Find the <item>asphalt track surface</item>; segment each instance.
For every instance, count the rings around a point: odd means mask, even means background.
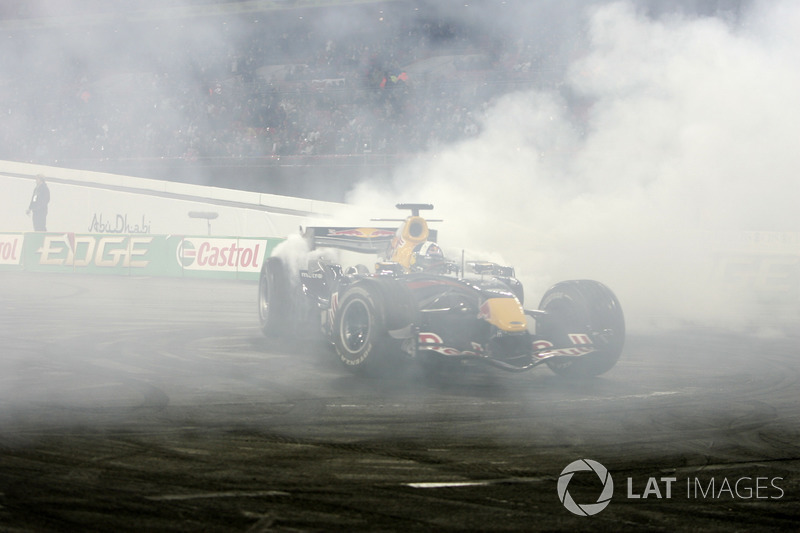
[[[246,283],[1,272],[0,277],[0,531],[601,531],[797,531],[800,517],[800,354],[793,336],[765,338],[702,329],[630,335],[621,362],[605,376],[585,382],[568,382],[542,367],[521,375],[480,367],[435,373],[417,364],[386,378],[358,378],[341,366],[323,343],[271,343],[259,333],[255,308],[256,286]],[[559,499],[558,482],[563,479],[566,497],[581,506],[598,502],[604,485],[593,471],[579,471],[570,478],[560,478],[567,465],[584,458],[596,461],[609,471],[614,495],[602,511],[589,517],[572,514]]]

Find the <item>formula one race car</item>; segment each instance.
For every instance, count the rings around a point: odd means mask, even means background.
[[[433,208],[428,204],[397,204],[398,208],[412,211],[398,229],[354,227],[310,227],[303,233],[309,250],[307,267],[290,272],[289,263],[296,262],[274,255],[266,260],[260,273],[258,307],[262,333],[274,337],[291,334],[307,337],[310,331],[320,331],[331,342],[340,360],[353,370],[375,370],[401,358],[437,358],[452,361],[479,361],[510,371],[524,371],[544,363],[558,374],[573,376],[594,376],[612,369],[622,352],[625,335],[625,322],[619,302],[610,289],[595,280],[561,281],[545,292],[537,310],[524,309],[524,291],[512,268],[488,262],[462,261],[460,265],[445,258],[436,240],[436,232],[418,212]],[[361,263],[345,267],[326,258],[321,249],[341,250],[378,256],[372,271]]]

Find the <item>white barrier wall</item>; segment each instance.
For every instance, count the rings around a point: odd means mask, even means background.
[[[35,176],[40,173],[45,176],[51,195],[46,229],[50,232],[205,235],[220,235],[246,237],[284,237],[297,231],[299,226],[314,223],[330,224],[329,218],[345,209],[344,205],[312,200],[146,179],[21,163],[0,161],[0,232],[20,232],[33,230],[32,218],[25,214],[35,185]],[[194,217],[208,213],[217,218],[210,220]]]
[[[245,245],[260,246],[259,253],[271,253],[275,241],[297,233],[301,225],[337,226],[374,225],[372,217],[397,218],[399,213],[389,206],[364,207],[138,178],[0,161],[0,269],[22,268],[23,242],[27,234],[32,251],[25,268],[47,270],[53,265],[41,263],[54,246],[35,243],[31,218],[25,214],[39,172],[45,175],[52,193],[47,226],[52,242],[91,241],[95,250],[112,250],[102,264],[145,251],[137,243],[148,241],[147,254],[153,253],[153,265],[179,265],[170,275],[194,275],[206,249],[246,249]],[[653,323],[677,320],[687,323],[709,322],[708,317],[721,317],[729,322],[736,319],[794,328],[800,318],[800,232],[720,231],[681,236],[679,241],[687,257],[652,265],[653,272],[640,275],[647,289],[651,279],[673,280],[671,293],[662,293],[663,303],[631,278],[615,280],[615,271],[603,277],[627,303],[633,317],[652,317]],[[534,286],[525,275],[537,271],[538,264],[515,264],[528,288]],[[190,217],[190,213],[213,213],[217,217],[210,221]],[[444,242],[452,244],[452,234],[441,225]],[[252,274],[235,265],[235,276],[244,278]],[[84,257],[65,244],[75,255],[77,265]],[[215,263],[214,272],[225,270]],[[637,267],[625,264],[625,272]],[[61,261],[69,263],[69,253]],[[518,246],[527,246],[523,238]]]

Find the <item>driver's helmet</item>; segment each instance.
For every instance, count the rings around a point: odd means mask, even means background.
[[[446,262],[442,250],[435,242],[429,241],[424,241],[416,246],[411,255],[410,266],[411,272],[421,272],[444,273],[446,269]]]

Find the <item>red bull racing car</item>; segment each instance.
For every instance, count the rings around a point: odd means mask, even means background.
[[[342,363],[356,371],[372,371],[402,359],[429,358],[463,362],[479,361],[508,371],[523,371],[545,364],[558,374],[573,376],[594,376],[610,370],[621,356],[625,335],[625,322],[621,306],[610,288],[594,280],[561,281],[546,291],[536,309],[525,309],[523,285],[516,279],[514,269],[489,262],[463,261],[459,263],[446,259],[436,241],[437,233],[419,213],[433,208],[428,204],[397,204],[398,208],[412,211],[398,228],[312,227],[303,232],[309,251],[307,265],[294,270],[288,266],[296,261],[278,254],[268,258],[261,269],[258,296],[258,310],[262,332],[267,336],[308,335],[310,331],[320,331],[329,340]],[[359,263],[346,267],[315,252],[323,249],[342,250],[376,256],[373,269]]]

